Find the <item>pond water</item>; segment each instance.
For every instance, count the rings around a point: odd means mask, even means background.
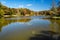
[[[41,17],[30,17],[32,18],[28,17],[21,17],[17,18],[0,18],[0,40],[28,40],[29,38],[30,37],[35,34],[38,33],[43,30],[49,30],[53,31],[58,32],[60,33],[60,20],[52,19],[41,19]]]

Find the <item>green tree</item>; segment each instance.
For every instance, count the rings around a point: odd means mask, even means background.
[[[0,17],[4,15],[4,12],[1,8],[0,13]]]

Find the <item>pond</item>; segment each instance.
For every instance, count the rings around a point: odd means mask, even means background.
[[[43,30],[49,30],[53,31],[58,32],[60,33],[60,20],[52,19],[43,19],[40,17],[20,17],[18,18],[0,18],[0,40],[28,40],[29,38],[30,37],[35,34],[38,33]]]

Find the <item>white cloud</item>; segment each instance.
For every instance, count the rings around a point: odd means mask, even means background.
[[[23,8],[25,6],[23,5],[19,5],[20,8]]]
[[[32,6],[32,4],[28,4],[25,6]]]

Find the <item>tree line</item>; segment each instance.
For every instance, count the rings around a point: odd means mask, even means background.
[[[11,17],[11,15],[24,16],[28,16],[41,15],[52,15],[54,12],[52,7],[51,9],[46,11],[47,10],[43,11],[38,11],[38,12],[30,10],[26,8],[9,8],[6,6],[4,6],[1,2],[0,4],[0,17],[4,17],[4,15],[10,15]],[[60,17],[60,2],[58,2],[58,6],[56,7],[57,11],[56,15],[59,15]],[[51,12],[51,13],[50,14],[50,12]]]

